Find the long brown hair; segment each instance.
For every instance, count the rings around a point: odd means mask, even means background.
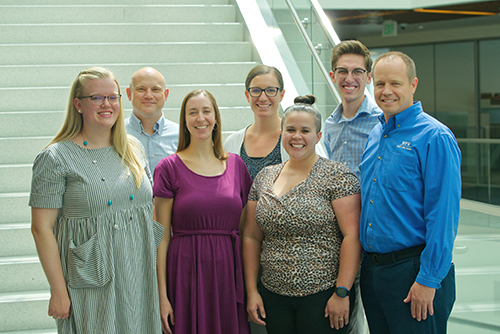
[[[186,149],[190,144],[190,140],[191,140],[189,131],[187,130],[186,121],[186,106],[189,99],[198,95],[203,95],[207,97],[211,102],[213,106],[215,114],[215,118],[217,126],[212,132],[212,140],[214,153],[215,157],[221,160],[227,160],[227,155],[223,149],[222,140],[222,127],[220,114],[218,106],[216,101],[213,95],[209,91],[201,89],[199,89],[191,92],[186,95],[182,103],[181,107],[179,125],[179,138],[178,143],[177,152],[180,152]]]

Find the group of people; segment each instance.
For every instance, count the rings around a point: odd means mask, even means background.
[[[343,100],[324,124],[324,140],[329,158],[318,156],[316,147],[322,136],[322,120],[312,95],[300,96],[280,115],[278,111],[285,92],[282,74],[274,67],[259,64],[248,73],[244,91],[254,115],[254,123],[223,140],[221,115],[214,95],[204,89],[190,92],[182,101],[179,124],[166,120],[161,110],[170,93],[160,72],[147,66],[133,74],[126,93],[134,108],[129,119],[124,119],[121,89],[115,77],[108,69],[93,67],[80,72],[72,87],[63,128],[34,161],[30,201],[33,233],[39,257],[51,289],[48,315],[56,319],[58,333],[165,333],[173,334],[322,333],[365,333],[366,320],[371,334],[404,333],[443,333],[455,299],[452,247],[457,230],[461,190],[460,173],[460,152],[451,130],[422,111],[422,104],[412,101],[418,81],[413,60],[401,52],[387,52],[373,63],[367,48],[358,41],[345,41],[333,47],[330,74]],[[375,104],[364,89],[373,80]]]

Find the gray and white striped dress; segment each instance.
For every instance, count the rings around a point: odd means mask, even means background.
[[[51,145],[41,152],[34,161],[32,187],[29,203],[31,207],[60,209],[54,227],[54,232],[59,248],[63,272],[72,304],[70,317],[66,320],[57,320],[58,333],[131,333],[161,333],[161,327],[156,272],[156,251],[163,234],[163,227],[152,220],[152,194],[149,169],[139,189],[135,188],[134,177],[127,172],[113,146],[100,149],[85,149],[69,140]]]

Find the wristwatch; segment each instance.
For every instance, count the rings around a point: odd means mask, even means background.
[[[342,286],[337,287],[336,284],[334,287],[335,293],[338,297],[343,298],[349,296],[350,291],[346,288]]]

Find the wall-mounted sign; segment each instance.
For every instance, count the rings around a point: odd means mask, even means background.
[[[382,30],[382,36],[384,37],[397,36],[397,28],[398,26],[396,21],[392,20],[385,20],[387,21],[383,21]]]

